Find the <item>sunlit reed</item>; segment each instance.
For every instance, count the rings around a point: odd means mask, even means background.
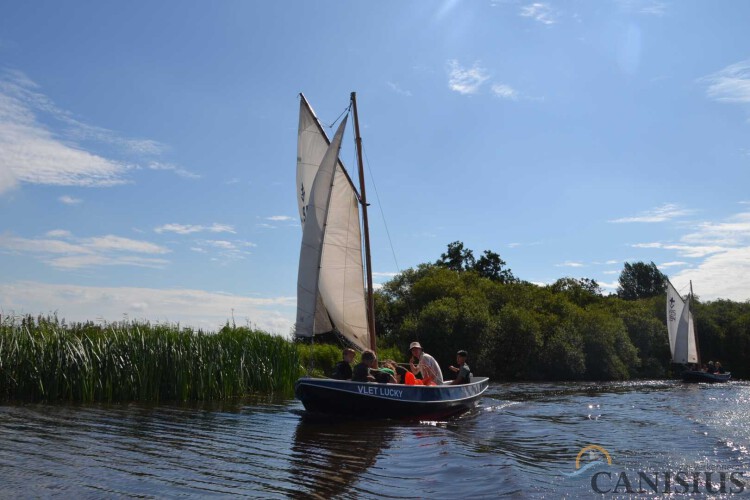
[[[151,324],[146,322],[123,322],[100,325],[91,322],[66,324],[55,317],[6,317],[0,321],[0,399],[43,401],[204,401],[230,399],[256,392],[291,392],[295,381],[302,372],[297,346],[285,338],[244,327],[226,326],[215,334],[172,325]]]

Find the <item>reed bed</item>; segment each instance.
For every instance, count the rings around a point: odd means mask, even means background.
[[[0,398],[5,400],[105,402],[126,401],[207,401],[237,398],[255,392],[291,392],[295,381],[302,372],[297,346],[284,338],[244,327],[226,326],[216,333],[207,333],[177,326],[136,322],[123,322],[100,325],[91,322],[66,324],[55,317],[4,317],[0,323]]]

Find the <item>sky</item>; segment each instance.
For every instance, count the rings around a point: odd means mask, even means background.
[[[684,294],[690,281],[701,300],[750,299],[750,2],[626,0],[528,2],[511,0],[435,1],[382,0],[377,2],[224,0],[218,3],[181,0],[116,2],[42,1],[0,3],[0,314],[56,314],[67,321],[140,319],[216,330],[229,320],[287,336],[295,319],[297,268],[301,235],[295,193],[296,137],[300,92],[304,93],[325,126],[333,125],[348,105],[350,91],[356,91],[364,146],[375,281],[380,285],[404,269],[437,260],[451,242],[460,241],[477,256],[487,249],[498,253],[517,278],[544,285],[565,277],[596,279],[607,294],[615,291],[624,262],[654,262]],[[340,157],[356,178],[353,133],[348,129]]]

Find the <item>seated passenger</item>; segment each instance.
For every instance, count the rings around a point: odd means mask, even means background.
[[[410,371],[404,368],[399,366],[397,369],[397,379],[398,383],[406,385],[422,385],[422,381],[417,379]]]
[[[468,355],[466,350],[459,350],[456,355],[457,367],[452,365],[448,368],[457,374],[454,380],[447,384],[454,385],[467,384],[471,382],[471,376],[472,376],[469,365],[466,362]]]
[[[366,382],[375,381],[375,377],[370,374],[370,369],[377,366],[376,356],[374,352],[370,350],[365,350],[362,354],[360,363],[355,366],[353,370],[352,381],[359,382]]]
[[[410,351],[412,355],[410,362],[410,367],[413,374],[421,373],[424,385],[439,385],[443,384],[443,377],[442,372],[438,363],[432,356],[424,352],[419,342],[412,342],[410,346]]]
[[[342,353],[342,361],[339,361],[335,366],[331,378],[341,380],[350,380],[352,377],[352,371],[351,364],[355,355],[355,351],[350,348],[345,348]]]
[[[396,383],[394,371],[390,368],[382,368],[371,370],[371,374],[375,379],[376,382],[381,383]]]
[[[717,361],[715,365],[716,373],[720,374],[724,374],[725,372],[725,371],[720,362]]]
[[[709,360],[707,373],[711,373],[712,374],[716,372],[715,366],[713,361],[710,361]]]

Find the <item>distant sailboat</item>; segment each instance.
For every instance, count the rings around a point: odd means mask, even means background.
[[[350,109],[354,120],[360,185],[359,194],[340,160],[339,153],[348,115],[344,117],[333,138],[329,140],[305,97],[301,95],[298,135],[297,168],[297,189],[298,207],[303,231],[298,276],[295,335],[304,339],[334,330],[360,351],[367,349],[376,351],[372,279],[366,197],[363,172],[361,144],[355,93],[351,93]],[[413,386],[398,384],[381,384],[303,377],[295,384],[295,394],[308,411],[366,417],[442,417],[458,413],[472,407],[488,386],[487,377],[475,377],[471,383],[463,385]]]
[[[693,316],[691,308],[692,296],[692,283],[690,293],[685,301],[667,279],[667,301],[666,305],[667,323],[672,363],[686,365],[696,365],[699,369],[695,370],[685,370],[682,374],[683,380],[687,382],[727,382],[731,377],[730,373],[719,374],[700,371],[700,358]]]

